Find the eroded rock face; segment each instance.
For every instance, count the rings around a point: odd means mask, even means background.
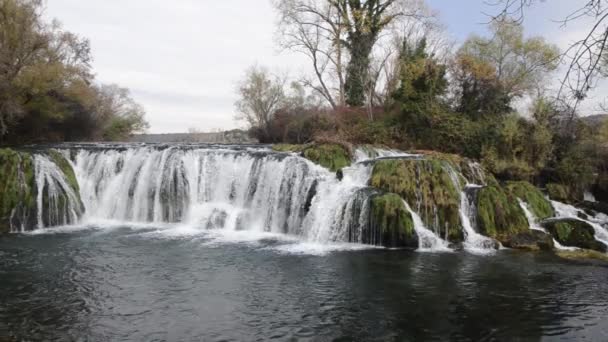
[[[595,231],[593,227],[586,222],[575,219],[567,218],[569,219],[554,219],[543,222],[542,225],[560,244],[570,247],[575,247],[603,252],[608,252],[608,246],[600,242],[595,239]]]

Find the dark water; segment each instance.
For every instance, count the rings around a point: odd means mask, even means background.
[[[162,236],[139,230],[112,229],[26,236],[0,236],[0,340],[165,341],[343,340],[408,341],[444,340],[461,341],[608,341],[608,268],[599,264],[562,261],[549,254],[531,254],[504,251],[490,258],[463,253],[439,254],[378,250],[337,251],[323,255],[306,255],[279,252],[272,249],[279,242],[212,243],[204,236]]]

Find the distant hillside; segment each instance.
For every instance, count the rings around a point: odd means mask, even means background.
[[[132,142],[155,143],[209,143],[232,144],[257,143],[257,141],[249,137],[247,132],[242,130],[231,130],[231,131],[207,133],[180,133],[158,134],[143,134],[133,135],[130,140]]]
[[[583,117],[581,119],[582,121],[590,125],[591,126],[599,125],[603,123],[604,121],[608,119],[608,114],[596,114],[598,115],[594,115]]]

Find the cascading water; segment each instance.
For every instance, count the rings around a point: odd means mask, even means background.
[[[529,223],[530,229],[540,231],[546,234],[550,234],[548,231],[538,224],[538,220],[528,207],[528,205],[520,199],[518,199],[519,206],[521,207]],[[556,249],[561,250],[570,251],[579,250],[575,247],[569,247],[561,245],[556,239],[553,239],[553,242]]]
[[[590,225],[594,229],[595,235],[594,235],[596,240],[608,246],[608,229],[602,226],[597,220],[589,219],[589,220],[579,217],[579,214],[585,214],[582,210],[574,207],[570,205],[555,201],[551,201],[553,206],[556,211],[558,217],[574,219],[582,221]]]
[[[405,200],[404,204],[406,208],[411,215],[414,224],[414,228],[418,237],[419,245],[418,251],[428,251],[432,252],[439,251],[452,251],[449,247],[449,243],[439,237],[425,226],[421,218],[409,205]]]
[[[494,252],[499,245],[496,241],[480,234],[476,231],[476,222],[477,212],[475,204],[475,199],[476,191],[482,186],[474,185],[467,185],[461,193],[461,204],[459,212],[465,235],[465,239],[464,246],[466,250],[476,254],[490,254]]]
[[[455,188],[460,191],[460,201],[459,214],[464,233],[465,240],[463,245],[466,250],[472,253],[479,254],[491,254],[497,249],[498,243],[492,239],[478,233],[475,228],[476,226],[476,217],[477,215],[474,196],[477,189],[481,188],[481,185],[468,184],[463,187],[456,171],[451,166],[446,165],[447,170],[450,177]],[[467,195],[467,191],[471,192],[472,198]]]
[[[35,177],[37,192],[36,202],[37,210],[37,226],[39,229],[51,226],[55,226],[73,224],[77,222],[83,210],[79,199],[75,191],[68,183],[66,176],[60,168],[46,156],[38,154],[34,155],[34,163]]]

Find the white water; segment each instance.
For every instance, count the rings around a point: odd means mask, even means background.
[[[465,240],[464,241],[464,249],[475,254],[491,254],[495,252],[495,247],[497,244],[494,240],[478,233],[475,228],[476,208],[469,201],[465,191],[468,187],[472,189],[481,187],[478,185],[468,184],[462,187],[459,176],[451,166],[447,165],[445,166],[452,181],[453,186],[460,192],[460,203],[459,212]]]
[[[359,163],[361,162],[368,161],[380,158],[399,157],[419,157],[422,155],[406,153],[398,150],[383,149],[368,147],[366,148],[359,148],[355,149],[354,154],[355,163]]]
[[[520,199],[518,199],[519,204],[524,212],[529,224],[530,229],[540,231],[546,234],[551,234],[546,231],[543,227],[538,224],[538,220],[534,214],[530,210],[527,204]],[[554,245],[556,249],[561,250],[572,251],[579,249],[575,247],[569,247],[561,245],[556,239],[553,239]]]
[[[464,245],[465,250],[475,254],[491,254],[495,252],[495,246],[497,246],[497,242],[490,238],[482,235],[477,232],[475,228],[476,224],[474,219],[477,215],[475,206],[471,204],[465,191],[462,191],[460,196],[461,198],[461,203],[459,212],[464,231],[465,238]],[[475,188],[480,186],[474,185],[468,185],[464,188]]]
[[[408,203],[404,200],[404,204],[406,208],[411,215],[413,220],[415,230],[418,237],[419,242],[419,246],[418,251],[427,252],[449,252],[453,251],[449,247],[449,243],[439,237],[425,226],[420,216],[416,212],[412,210]]]
[[[591,220],[586,220],[579,217],[578,214],[580,213],[584,214],[584,211],[573,206],[563,203],[555,201],[551,201],[551,202],[557,213],[557,217],[574,219],[585,222],[594,228],[596,240],[603,243],[608,246],[608,229],[602,226],[601,223],[606,224],[608,221],[602,222],[603,215],[599,215]]]
[[[61,169],[44,155],[35,154],[34,161],[35,178],[37,190],[36,204],[37,208],[37,228],[41,229],[46,227],[76,223],[82,210],[77,195],[69,185]]]

